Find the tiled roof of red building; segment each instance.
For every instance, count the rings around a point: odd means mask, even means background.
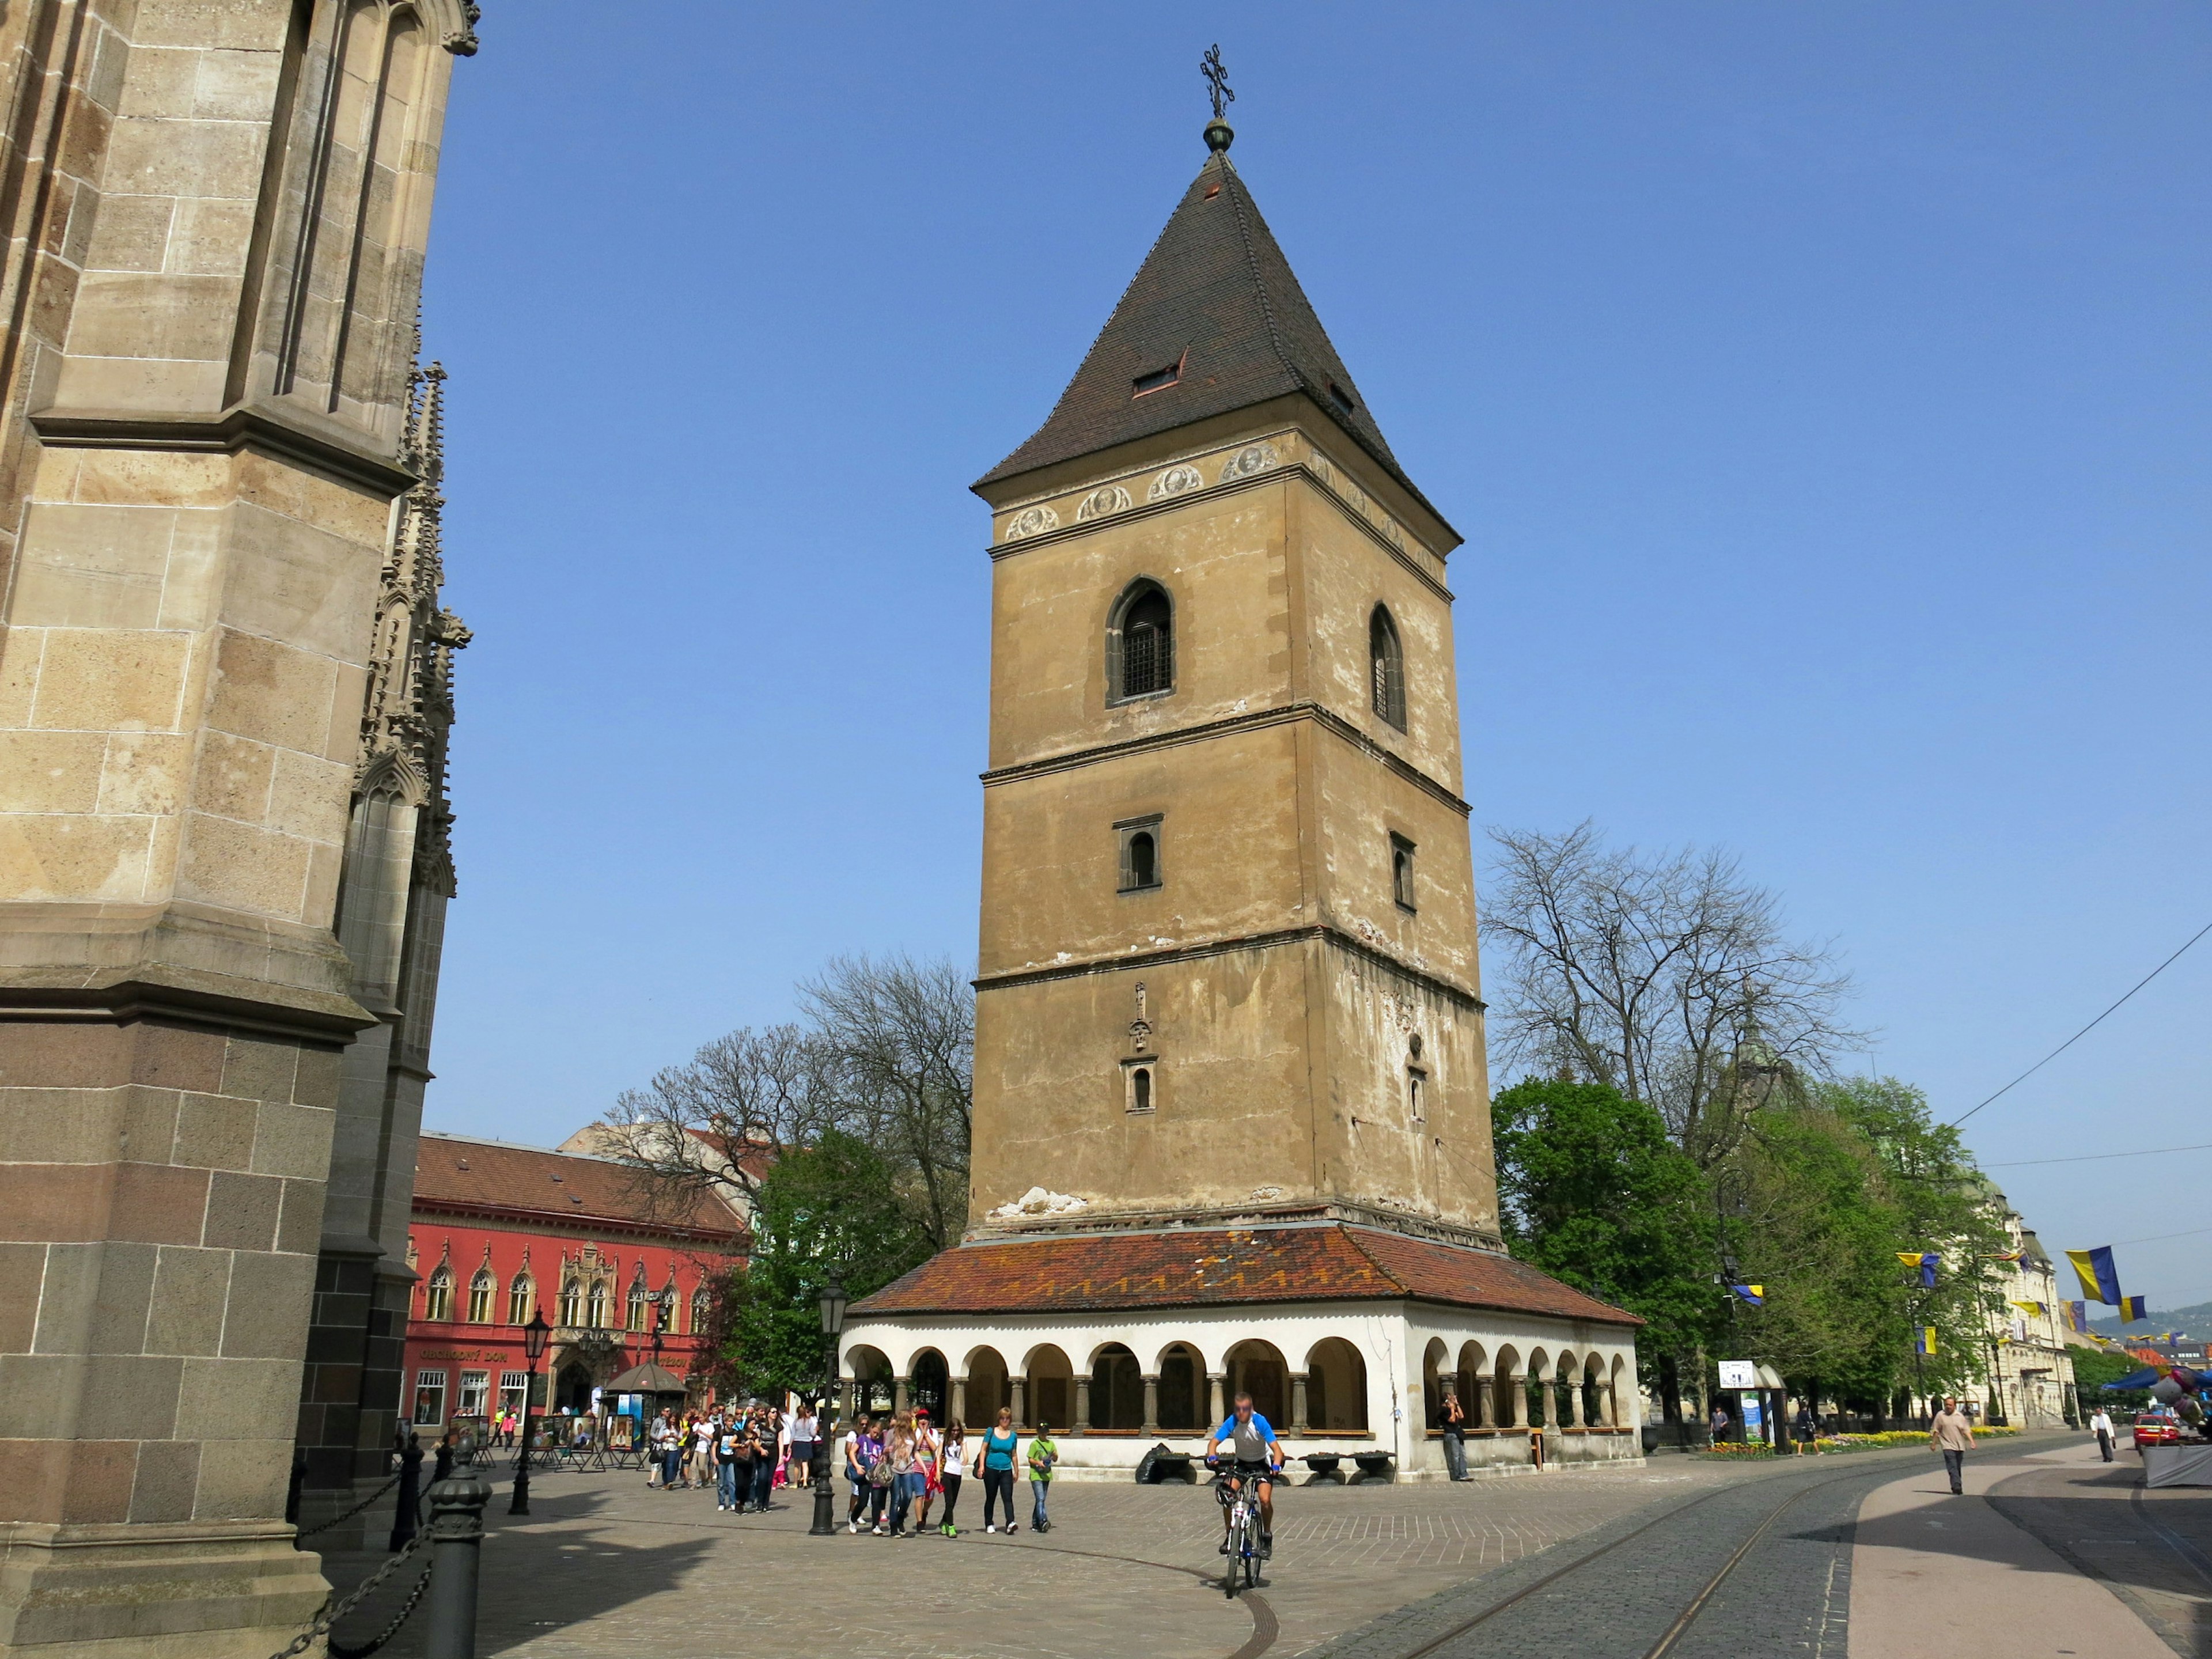
[[[732,1213],[711,1198],[673,1196],[656,1200],[629,1166],[589,1156],[425,1133],[418,1142],[414,1197],[417,1207],[526,1212],[579,1223],[614,1223],[672,1232],[739,1239],[744,1235]]]
[[[854,1315],[1043,1313],[1305,1300],[1413,1298],[1460,1306],[1492,1308],[1614,1324],[1640,1324],[1642,1321],[1503,1255],[1357,1227],[1334,1225],[1063,1236],[966,1245],[941,1253],[890,1285],[854,1304]]]

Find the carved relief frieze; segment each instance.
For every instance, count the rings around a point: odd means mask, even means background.
[[[1165,469],[1154,478],[1147,492],[1147,499],[1155,501],[1169,499],[1203,487],[1204,478],[1194,466],[1182,465]]]
[[[1133,505],[1127,489],[1117,485],[1109,485],[1095,489],[1079,505],[1075,519],[1079,522],[1128,510]]]
[[[1057,528],[1060,523],[1058,514],[1049,506],[1034,506],[1024,510],[1009,521],[1002,535],[1002,541],[1014,541]]]
[[[1240,451],[1224,465],[1219,480],[1224,483],[1260,474],[1273,467],[1279,459],[1273,445],[1261,443],[1249,446]]]

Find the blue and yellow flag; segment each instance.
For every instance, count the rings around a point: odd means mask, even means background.
[[[2145,1297],[2139,1295],[2119,1298],[2122,1322],[2131,1322],[2147,1317]]]
[[[2025,1249],[2015,1249],[2009,1252],[1986,1254],[1980,1258],[1984,1260],[2015,1263],[2024,1259]]]
[[[2009,1304],[2026,1312],[2045,1317],[2049,1316],[2049,1308],[2045,1304],[2039,1300],[2012,1299]]]
[[[2077,1333],[2087,1334],[2086,1303],[2081,1301],[2068,1301],[2061,1304],[2067,1328]]]
[[[2123,1301],[2111,1246],[2082,1250],[2067,1250],[2067,1255],[2075,1269],[2085,1298],[2117,1306]]]
[[[1732,1284],[1728,1288],[1736,1298],[1750,1305],[1761,1306],[1764,1301],[1763,1285],[1747,1285]]]
[[[1926,1356],[1935,1356],[1937,1352],[1937,1337],[1936,1328],[1926,1327],[1921,1329],[1916,1337],[1915,1346],[1917,1353]]]
[[[1924,1289],[1933,1289],[1936,1281],[1936,1270],[1942,1258],[1936,1252],[1896,1252],[1897,1257],[1902,1264],[1918,1268],[1921,1275],[1921,1287]]]

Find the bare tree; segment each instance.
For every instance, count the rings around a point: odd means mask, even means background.
[[[736,1030],[700,1049],[690,1061],[662,1070],[645,1087],[624,1091],[593,1138],[596,1150],[633,1168],[641,1195],[673,1218],[713,1194],[750,1218],[762,1182],[779,1159],[835,1128],[867,1141],[898,1170],[934,1249],[957,1243],[967,1205],[975,1000],[969,983],[946,960],[917,962],[900,956],[839,957],[799,988],[805,1022]]]
[[[842,1122],[843,1103],[837,1055],[818,1034],[793,1023],[762,1028],[741,1028],[702,1048],[689,1062],[662,1069],[643,1088],[623,1091],[597,1139],[600,1153],[629,1165],[641,1175],[640,1191],[663,1210],[684,1210],[711,1194],[749,1217],[761,1182],[777,1158]]]
[[[974,994],[970,983],[944,958],[918,963],[902,953],[877,960],[866,956],[836,958],[799,990],[818,1039],[836,1060],[849,1125],[908,1172],[918,1187],[923,1224],[934,1249],[956,1244],[965,1220],[969,1183],[974,1036]]]
[[[1607,1083],[1661,1111],[1678,1144],[1705,1168],[1729,1156],[1756,1110],[1804,1078],[1828,1075],[1836,1055],[1863,1047],[1864,1036],[1838,1018],[1850,982],[1828,945],[1787,940],[1776,895],[1746,880],[1734,855],[1689,848],[1652,855],[1608,848],[1589,821],[1560,835],[1493,829],[1498,862],[1483,931],[1486,947],[1502,951],[1501,1008],[1495,1027],[1502,1056],[1538,1070],[1565,1070]]]

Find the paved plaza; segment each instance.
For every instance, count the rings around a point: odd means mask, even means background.
[[[1114,1652],[1170,1659],[1225,1659],[1265,1632],[1272,1654],[1295,1655],[1395,1607],[1531,1555],[1663,1498],[1745,1478],[1745,1470],[1705,1460],[1668,1456],[1644,1467],[1467,1483],[1299,1485],[1279,1499],[1274,1559],[1256,1604],[1230,1601],[1218,1589],[1218,1510],[1206,1486],[1063,1482],[1054,1490],[1050,1534],[983,1534],[979,1485],[963,1492],[960,1538],[810,1537],[811,1496],[781,1492],[768,1516],[718,1514],[709,1492],[652,1492],[637,1474],[534,1475],[531,1518],[507,1517],[507,1474],[498,1471],[483,1561],[479,1651],[549,1659],[613,1654],[645,1659],[740,1650],[750,1659],[847,1651],[949,1659],[1097,1658],[1103,1632],[1114,1632]],[[340,1627],[341,1640],[356,1643],[376,1628],[397,1595],[380,1593]],[[355,1583],[382,1557],[330,1557],[325,1568],[342,1588]],[[404,1657],[420,1652],[419,1619],[385,1651]]]

